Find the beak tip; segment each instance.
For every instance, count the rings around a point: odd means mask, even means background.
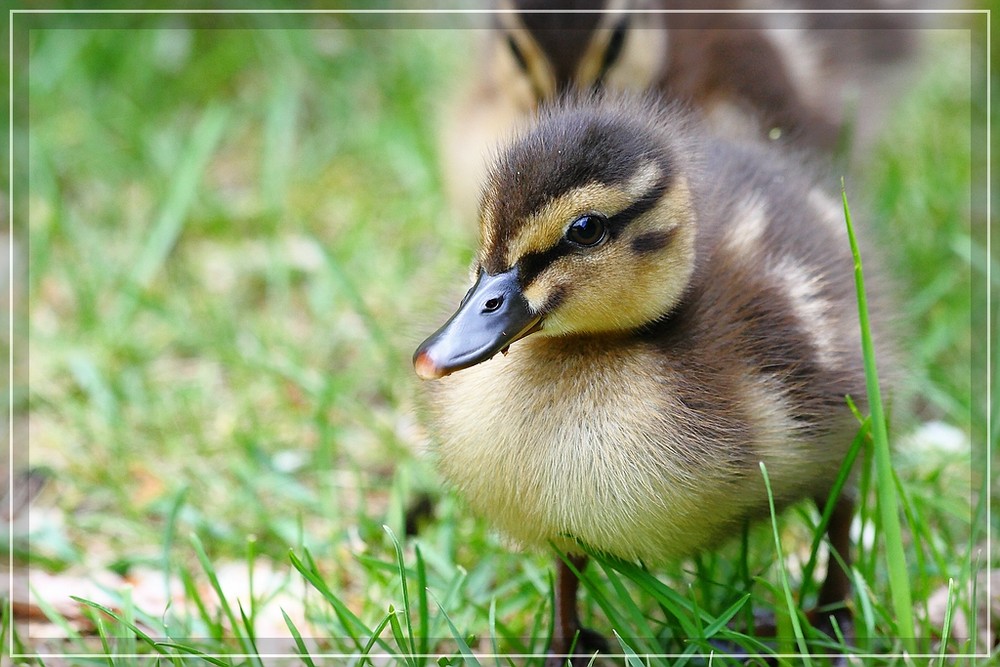
[[[433,361],[430,356],[426,351],[419,351],[414,358],[413,363],[416,374],[423,380],[429,380],[438,379],[445,376],[447,372]]]

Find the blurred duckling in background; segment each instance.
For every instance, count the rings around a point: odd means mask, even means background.
[[[873,141],[889,103],[907,81],[903,74],[915,51],[917,16],[890,13],[840,14],[682,13],[705,9],[697,0],[570,0],[557,5],[566,12],[551,12],[552,5],[541,0],[501,0],[491,31],[484,31],[483,50],[473,84],[458,96],[442,128],[442,156],[449,195],[460,218],[473,215],[475,194],[483,176],[487,151],[520,120],[531,116],[540,104],[566,92],[602,89],[632,91],[657,90],[668,99],[681,101],[702,115],[712,132],[734,139],[772,142],[825,155],[862,150]],[[751,0],[728,0],[711,4],[714,10],[815,9],[816,3]],[[857,0],[851,9],[883,9],[889,0]],[[843,2],[828,0],[823,5],[837,10]],[[631,10],[676,10],[668,14]]]
[[[844,398],[848,394],[864,408],[865,387],[850,249],[839,204],[805,176],[801,165],[783,162],[769,146],[732,144],[704,135],[678,110],[644,98],[616,95],[567,101],[541,112],[539,121],[500,153],[486,179],[480,208],[481,242],[470,271],[472,286],[455,314],[414,352],[415,371],[425,382],[428,417],[439,467],[474,509],[516,542],[530,548],[547,548],[551,542],[580,561],[581,545],[626,559],[658,564],[710,548],[768,513],[768,498],[759,465],[765,463],[778,507],[806,498],[824,504],[858,426]],[[553,654],[566,653],[578,630],[575,575],[559,560]],[[832,557],[817,605],[845,622],[849,579]],[[852,500],[841,496],[828,529],[831,545],[848,565]]]

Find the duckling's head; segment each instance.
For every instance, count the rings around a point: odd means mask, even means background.
[[[524,336],[606,335],[634,330],[665,316],[679,303],[694,270],[695,219],[688,177],[693,158],[678,112],[659,108],[655,101],[626,97],[565,102],[542,112],[538,123],[503,150],[492,167],[483,190],[480,209],[480,245],[472,270],[475,282],[450,320],[417,349],[413,359],[417,374],[426,379],[438,378],[486,360]]]
[[[658,80],[666,66],[666,37],[662,27],[662,15],[655,13],[632,13],[625,10],[645,7],[645,0],[566,0],[557,4],[556,11],[548,0],[501,0],[500,7],[508,11],[496,15],[493,63],[502,88],[524,109],[530,109],[567,91],[587,91],[600,89],[641,91],[649,88]]]

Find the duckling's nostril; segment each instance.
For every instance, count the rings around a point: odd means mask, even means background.
[[[483,308],[483,312],[494,312],[502,305],[503,301],[503,296],[498,296],[489,299],[484,303]]]

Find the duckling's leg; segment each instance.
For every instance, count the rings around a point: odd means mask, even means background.
[[[577,603],[577,593],[579,586],[579,579],[564,561],[557,557],[557,573],[555,593],[555,617],[551,645],[545,667],[566,667],[567,656],[572,648],[574,655],[572,665],[586,665],[596,651],[607,652],[607,645],[603,637],[592,631],[580,626]],[[577,571],[582,572],[588,561],[587,556],[579,556],[567,555]]]
[[[853,625],[851,612],[846,604],[851,592],[851,585],[849,570],[851,565],[850,550],[850,530],[854,512],[854,501],[845,493],[837,501],[833,509],[827,529],[827,535],[831,548],[826,577],[819,593],[815,615],[817,616],[815,626],[834,637],[833,622],[835,621],[848,641],[853,641]],[[817,505],[822,509],[825,504],[825,498],[816,498]],[[835,557],[834,553],[839,554],[840,558]]]

